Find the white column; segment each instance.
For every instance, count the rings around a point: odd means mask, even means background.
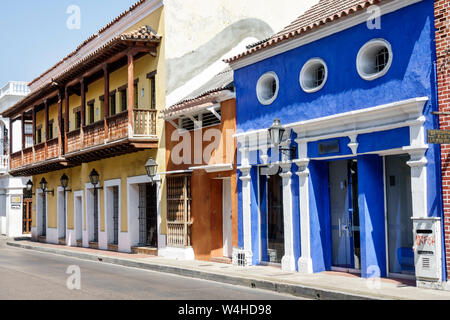
[[[409,151],[411,158],[407,163],[411,168],[411,183],[412,201],[412,205],[413,217],[417,218],[424,217],[428,217],[427,200],[427,160],[425,156],[426,148],[422,148],[420,149],[412,149]]]
[[[299,159],[294,161],[298,167],[298,172],[296,173],[299,177],[299,196],[300,220],[301,242],[301,256],[298,261],[298,268],[299,272],[304,273],[313,273],[313,268],[311,256],[311,248],[310,225],[309,196],[309,168],[308,170],[309,159],[305,158],[303,159]]]
[[[251,224],[251,176],[250,174],[251,166],[246,166],[237,168],[241,171],[242,175],[240,179],[242,182],[242,194],[243,216],[243,227],[244,249],[245,251],[252,252]]]
[[[291,179],[292,175],[291,168],[291,162],[289,162],[280,164],[283,172],[279,174],[282,179],[283,189],[283,206],[284,228],[284,245],[285,253],[283,257],[281,262],[283,271],[291,272],[295,271],[295,262],[293,244],[293,225],[292,200]]]

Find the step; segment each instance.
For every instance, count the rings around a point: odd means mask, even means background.
[[[99,249],[99,247],[98,242],[89,242],[89,248],[94,249]]]
[[[112,244],[108,244],[108,249],[109,251],[113,251],[118,252],[118,245]]]
[[[210,261],[212,262],[228,264],[232,264],[232,259],[227,257],[211,257]]]
[[[149,247],[132,247],[131,249],[133,254],[141,254],[153,256],[158,256],[158,250],[157,248]]]
[[[38,242],[44,243],[48,242],[46,240],[46,236],[38,236]]]
[[[76,241],[77,243],[77,247],[82,247],[82,245],[83,247],[82,240],[78,240]]]
[[[59,241],[59,245],[66,245],[66,239],[64,238],[60,238]]]

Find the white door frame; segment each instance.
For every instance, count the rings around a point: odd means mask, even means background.
[[[69,241],[70,245],[77,246],[77,241],[79,240],[83,241],[83,237],[84,217],[84,194],[83,190],[78,190],[80,191],[76,191],[73,193],[74,201],[74,233],[73,240]],[[80,199],[80,203],[78,205],[78,199]]]
[[[92,203],[94,199],[94,186],[90,183],[85,183],[85,199],[86,225],[85,236],[83,236],[83,247],[89,247],[89,243],[94,240],[94,212]],[[101,216],[101,211],[100,198],[102,189],[97,189],[98,195],[98,204],[97,202],[98,210],[98,240],[100,245]]]
[[[139,225],[138,221],[139,213],[138,206],[135,205],[139,203],[139,193],[138,184],[146,184],[151,182],[150,178],[146,175],[131,177],[127,178],[127,208],[128,216],[127,214],[128,229],[127,244],[123,244],[121,248],[126,252],[131,252],[131,247],[137,246],[139,242]],[[166,239],[165,235],[161,235],[161,194],[160,190],[161,184],[161,179],[160,175],[156,175],[153,180],[156,184],[157,214],[157,225],[158,245],[158,249],[166,248]]]
[[[223,256],[230,258],[232,257],[233,244],[232,233],[232,205],[231,200],[232,202],[231,193],[231,177],[229,178],[224,178],[222,181],[222,218],[223,240]]]
[[[120,246],[121,219],[122,214],[121,211],[121,179],[114,179],[112,180],[104,181],[104,199],[105,221],[106,243],[106,249],[108,245],[113,243],[114,238],[113,211],[114,210],[113,203],[113,194],[112,187],[118,187],[118,226],[119,224],[118,233],[119,233],[118,238],[118,245]]]

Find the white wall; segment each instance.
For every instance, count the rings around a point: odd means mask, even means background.
[[[250,0],[241,1],[231,0],[164,0],[166,25],[165,32],[167,87],[166,107],[176,103],[207,82],[227,66],[222,60],[237,54],[246,50],[245,46],[267,38],[288,25],[310,7],[318,2],[318,0],[284,0],[272,1]]]

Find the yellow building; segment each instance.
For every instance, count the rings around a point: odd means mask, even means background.
[[[221,59],[243,49],[246,45],[266,38],[282,27],[283,21],[296,19],[296,12],[306,5],[294,0],[283,0],[261,4],[260,0],[247,0],[243,2],[216,0],[179,1],[173,0],[140,0],[80,45],[69,55],[29,83],[31,93],[2,114],[12,121],[22,120],[22,145],[26,147],[10,156],[11,174],[15,176],[32,176],[33,194],[32,239],[51,243],[132,252],[141,252],[185,259],[200,258],[207,259],[191,241],[190,227],[198,231],[202,221],[183,221],[183,229],[177,221],[166,221],[167,201],[177,200],[185,212],[191,210],[187,190],[190,182],[187,178],[184,184],[169,186],[178,195],[175,199],[166,199],[166,176],[175,172],[166,170],[165,125],[161,116],[164,109],[177,103],[206,84],[226,66]],[[157,171],[152,179],[147,175],[145,165],[150,158],[156,161]],[[183,245],[174,239],[184,238]],[[289,12],[280,8],[290,6]]]
[[[13,120],[21,119],[23,124],[33,122],[32,146],[11,155],[11,174],[18,176],[32,176],[33,192],[33,212],[32,239],[46,242],[131,252],[134,247],[148,246],[154,250],[160,246],[165,246],[164,227],[160,212],[164,211],[160,176],[155,176],[152,184],[144,165],[150,157],[158,162],[160,171],[164,170],[164,149],[162,143],[163,121],[158,118],[158,110],[165,107],[164,19],[163,7],[155,4],[152,8],[148,8],[142,18],[118,34],[111,34],[118,25],[124,25],[123,18],[118,18],[80,46],[65,59],[31,82],[36,88],[31,93],[4,113]],[[41,81],[49,73],[55,73],[55,69],[62,69],[60,73],[49,81]],[[137,11],[147,1],[140,1],[127,12]],[[99,182],[95,186],[90,179],[98,177]]]

